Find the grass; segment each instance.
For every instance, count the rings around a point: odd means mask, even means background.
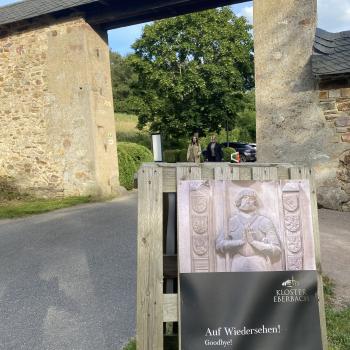
[[[19,199],[14,199],[2,201],[0,203],[0,219],[11,218],[15,218],[22,217],[30,215],[43,213],[58,209],[65,208],[85,203],[90,203],[96,200],[91,197],[70,197],[59,199],[39,199],[28,197],[24,197]]]
[[[329,344],[329,350],[350,350],[350,305],[344,308],[340,309],[335,308],[333,304],[334,296],[334,284],[328,277],[324,277],[323,280],[324,284],[325,304],[326,318],[327,328],[327,332]]]
[[[135,341],[134,339],[130,341],[123,349],[124,350],[136,350],[136,339]]]
[[[136,126],[137,126],[138,119],[136,115],[131,115],[123,113],[116,113],[115,116],[117,133],[128,133],[132,132],[136,133],[139,131]]]
[[[141,131],[137,128],[138,117],[135,115],[131,115],[123,113],[115,113],[116,127],[117,142],[127,142],[136,143],[144,146],[151,150],[151,138],[147,130]]]

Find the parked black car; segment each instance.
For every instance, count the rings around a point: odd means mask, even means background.
[[[230,142],[228,143],[226,142],[221,144],[222,148],[229,147],[234,148],[240,155],[241,162],[249,162],[247,161],[255,162],[256,160],[256,149],[251,146],[247,143],[239,142]]]

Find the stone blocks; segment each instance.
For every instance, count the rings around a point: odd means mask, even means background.
[[[338,209],[346,208],[340,203],[350,201],[350,195],[342,190],[343,182],[338,179],[336,174],[340,164],[340,155],[349,148],[348,120],[350,108],[350,85],[346,77],[336,81],[320,81],[319,90],[311,68],[311,59],[315,37],[317,0],[255,0],[254,5],[254,27],[257,125],[257,149],[259,162],[281,162],[300,163],[314,167],[317,185],[320,190],[319,203],[327,208]]]
[[[20,191],[48,197],[78,195],[114,195],[118,184],[118,171],[109,61],[109,50],[106,38],[92,28],[81,17],[60,22],[46,23],[24,31],[18,31],[0,39],[0,122],[7,127],[0,129],[0,174],[11,177]],[[98,59],[94,53],[98,49],[101,53]]]

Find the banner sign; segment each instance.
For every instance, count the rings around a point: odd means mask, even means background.
[[[322,346],[317,291],[317,277],[314,246],[309,184],[307,180],[289,181],[208,181],[181,181],[178,188],[179,260],[181,310],[181,350],[218,349],[253,350],[293,350],[298,349],[321,350]]]

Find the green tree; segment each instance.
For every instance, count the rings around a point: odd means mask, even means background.
[[[115,112],[126,113],[131,113],[133,108],[133,94],[132,85],[137,82],[137,75],[132,67],[129,62],[128,58],[122,56],[116,52],[110,52],[111,72],[113,93],[114,107]]]
[[[233,128],[239,112],[245,109],[245,91],[253,87],[253,43],[250,31],[251,27],[243,17],[237,17],[228,6],[216,9],[182,16],[155,22],[145,26],[142,36],[133,45],[135,52],[129,59],[139,78],[133,90],[138,99],[134,99],[134,113],[139,116],[139,128],[149,125],[151,131],[160,131],[169,139],[176,139],[183,136],[187,136],[196,131],[203,133],[210,131],[217,132],[226,127]]]
[[[255,100],[255,90],[246,93],[244,97],[245,105],[244,110],[238,113],[236,124],[236,128],[239,132],[239,140],[249,142],[256,142],[256,123]]]

